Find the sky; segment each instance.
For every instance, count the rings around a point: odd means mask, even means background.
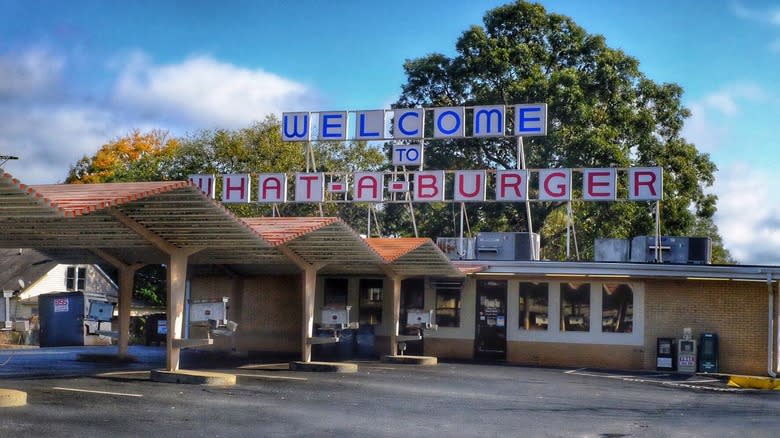
[[[28,185],[63,182],[71,165],[111,140],[135,130],[165,129],[173,135],[185,135],[201,129],[243,127],[270,114],[299,110],[355,110],[388,108],[398,97],[405,79],[402,62],[436,52],[454,56],[456,39],[472,25],[481,25],[484,12],[507,2],[493,0],[397,1],[385,2],[343,0],[169,1],[164,0],[121,2],[108,1],[0,0],[0,155],[18,156],[1,167]],[[726,247],[740,263],[780,265],[780,187],[773,178],[780,164],[780,141],[776,132],[780,119],[780,0],[655,0],[610,0],[574,1],[552,0],[539,2],[550,12],[567,15],[591,34],[605,35],[607,44],[639,60],[641,71],[653,81],[677,83],[684,88],[683,103],[692,113],[685,126],[684,136],[718,165],[715,184],[707,190],[720,197],[715,220]]]

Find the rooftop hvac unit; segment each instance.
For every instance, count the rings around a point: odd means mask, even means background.
[[[436,241],[437,245],[450,260],[475,260],[475,238],[440,237]]]
[[[689,241],[687,237],[665,236],[660,236],[660,246],[657,245],[656,236],[637,236],[632,239],[631,246],[631,261],[643,263],[656,263],[661,262],[665,263],[684,264],[688,263],[689,249]],[[656,259],[657,246],[660,259]]]
[[[600,238],[595,240],[594,249],[594,260],[598,262],[625,262],[629,261],[630,247],[630,242],[628,239],[610,238]]]
[[[477,234],[476,241],[476,255],[477,260],[511,260],[520,261],[539,260],[540,244],[539,235],[535,233],[519,232],[484,232]]]
[[[695,264],[710,264],[712,259],[712,240],[708,237],[689,237],[689,252],[688,263]]]
[[[708,237],[690,237],[662,236],[660,239],[660,260],[656,260],[656,236],[638,236],[633,239],[631,243],[631,262],[658,262],[678,264],[711,264],[712,249],[711,239]]]

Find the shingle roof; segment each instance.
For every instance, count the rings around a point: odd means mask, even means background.
[[[370,246],[388,262],[392,262],[401,257],[431,241],[429,238],[368,238],[364,240]]]
[[[0,288],[2,290],[22,290],[18,280],[22,280],[26,286],[36,281],[56,266],[57,262],[53,260],[45,254],[31,249],[0,249]]]

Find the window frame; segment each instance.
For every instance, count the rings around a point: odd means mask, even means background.
[[[66,267],[65,280],[65,289],[68,291],[73,291],[84,292],[86,289],[86,281],[87,271],[86,266],[72,265]]]
[[[460,328],[463,321],[462,309],[463,303],[463,287],[436,287],[435,292],[435,306],[436,322],[437,326],[447,328]],[[440,297],[445,294],[452,295],[452,297],[448,297],[443,301],[455,300],[455,306],[442,306]],[[453,312],[452,316],[443,315],[443,313],[448,313]]]
[[[509,289],[517,292],[509,294],[508,313],[507,317],[513,321],[508,327],[507,337],[508,341],[535,342],[542,342],[572,344],[614,345],[639,346],[644,346],[645,322],[645,283],[641,281],[632,281],[628,279],[612,279],[560,278],[542,277],[532,278],[514,279],[510,280]],[[632,320],[632,332],[602,332],[601,324],[602,310],[602,287],[604,283],[616,284],[625,283],[631,288],[633,295]],[[562,300],[561,285],[568,282],[583,283],[590,283],[590,324],[589,331],[562,331],[560,309]],[[548,282],[548,330],[526,330],[521,328],[522,318],[520,311],[520,284],[530,282],[541,283]]]

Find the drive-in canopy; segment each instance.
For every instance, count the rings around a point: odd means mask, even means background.
[[[142,265],[163,263],[169,266],[169,320],[173,322],[170,339],[180,338],[186,268],[187,264],[211,264],[251,266],[250,272],[299,272],[311,269],[315,272],[351,274],[371,274],[463,276],[429,239],[363,239],[339,218],[239,218],[190,183],[181,181],[27,186],[9,174],[3,172],[0,178],[0,248],[35,248],[64,263],[93,263],[107,260],[129,276]],[[120,293],[120,352],[126,351],[127,335],[121,332],[129,325],[129,292]],[[178,368],[178,347],[169,340],[169,356],[176,355],[174,362],[169,359],[169,368]],[[314,295],[313,288],[304,286],[305,293]]]

